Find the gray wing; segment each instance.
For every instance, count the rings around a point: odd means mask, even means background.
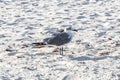
[[[69,34],[65,33],[61,33],[59,34],[58,34],[55,36],[51,38],[46,38],[45,41],[47,41],[48,44],[55,45],[59,45],[57,46],[62,45],[69,42],[71,39],[69,38]]]

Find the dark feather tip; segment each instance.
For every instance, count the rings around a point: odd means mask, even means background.
[[[37,46],[38,45],[47,45],[45,43],[41,42],[35,42],[37,43],[32,43],[32,44]]]

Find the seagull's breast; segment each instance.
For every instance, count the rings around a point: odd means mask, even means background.
[[[71,39],[72,37],[72,33],[70,32],[66,33],[68,34],[68,38]]]

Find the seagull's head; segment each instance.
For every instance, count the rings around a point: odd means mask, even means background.
[[[65,31],[72,31],[72,27],[70,26],[66,28]]]
[[[69,27],[60,29],[57,31],[61,32],[65,32],[72,31],[72,27],[70,25]]]
[[[67,27],[66,30],[72,30],[72,29],[71,25],[70,27]]]

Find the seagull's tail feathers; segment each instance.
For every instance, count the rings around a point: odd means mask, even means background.
[[[49,44],[49,42],[50,38],[47,38],[42,41],[44,42],[39,42],[31,43],[36,46],[45,45]]]
[[[31,43],[36,46],[43,45],[48,45],[46,43],[42,42],[34,42],[36,43]]]

